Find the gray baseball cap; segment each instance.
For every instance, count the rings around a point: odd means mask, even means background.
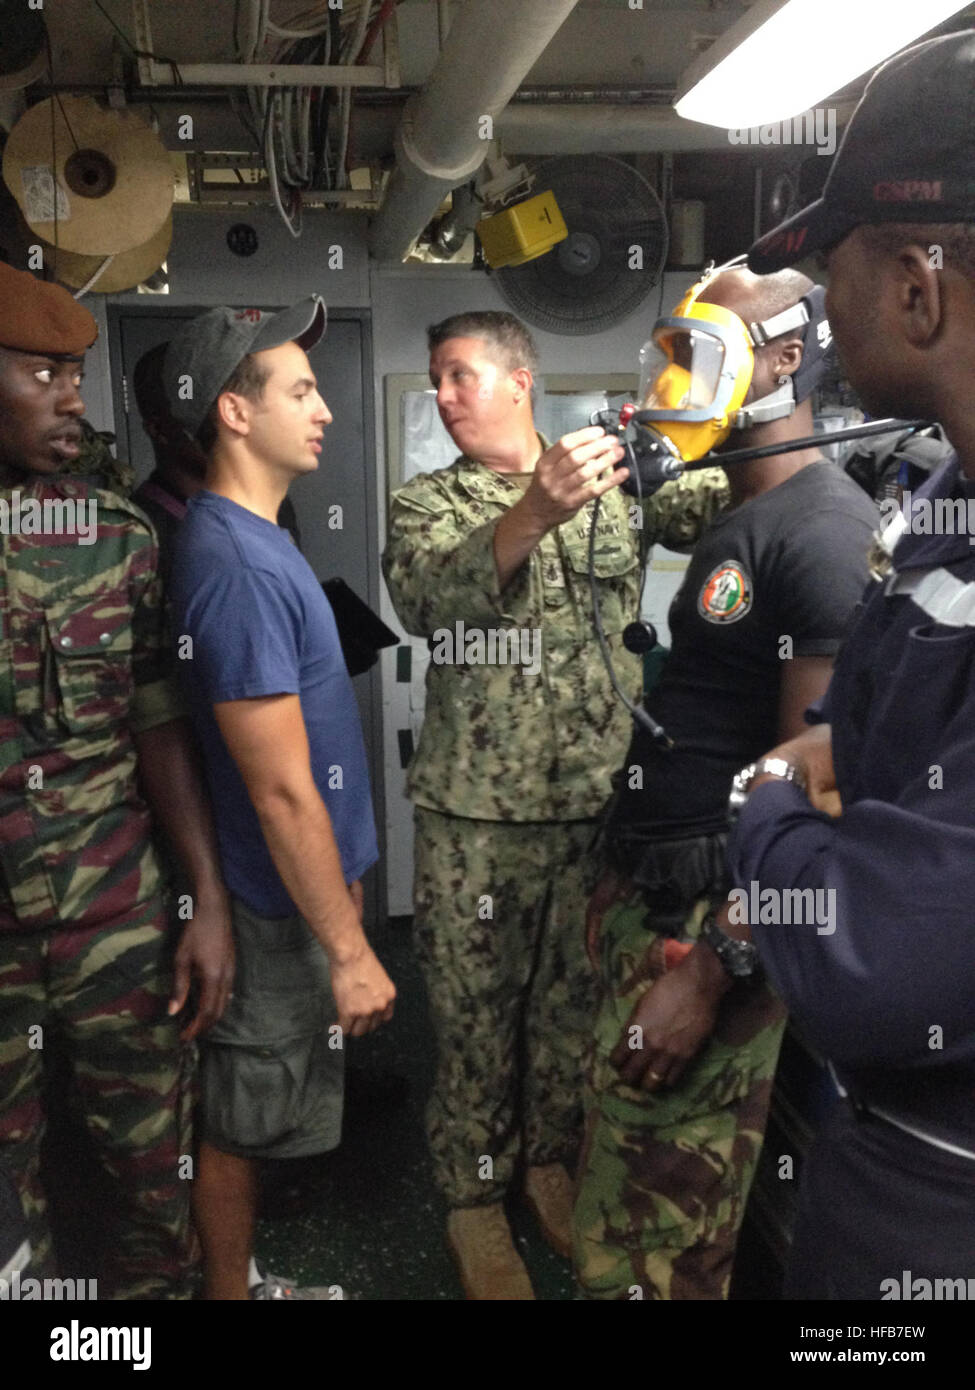
[[[187,322],[172,338],[165,356],[162,373],[163,385],[173,419],[195,438],[214,403],[244,357],[294,341],[307,352],[324,337],[327,318],[326,306],[320,295],[312,295],[288,309],[273,314],[254,309],[213,308]]]

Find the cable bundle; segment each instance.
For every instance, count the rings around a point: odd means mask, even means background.
[[[239,113],[263,156],[272,195],[281,218],[294,238],[301,235],[302,191],[312,188],[348,188],[347,164],[352,88],[344,87],[338,90],[338,134],[329,138],[329,88],[296,87],[290,88],[247,88],[249,113]],[[395,0],[347,0],[342,10],[331,9],[324,0],[292,18],[285,27],[270,20],[270,0],[237,0],[235,15],[235,44],[238,59],[244,63],[265,62],[276,64],[352,64],[364,57],[392,8]]]

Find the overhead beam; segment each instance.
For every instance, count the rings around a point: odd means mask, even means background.
[[[341,88],[366,87],[394,89],[400,87],[399,52],[395,9],[383,26],[383,63],[370,65],[334,64],[320,65],[236,63],[232,64],[176,63],[180,86],[259,87],[324,87]],[[173,66],[151,57],[154,52],[148,0],[132,0],[136,45],[139,51],[138,70],[141,86],[152,87],[175,85]]]
[[[383,87],[389,85],[385,65],[213,64],[180,64],[176,65],[183,86],[322,87]],[[170,65],[149,59],[146,65],[146,76],[141,74],[143,85],[173,85],[173,71]]]

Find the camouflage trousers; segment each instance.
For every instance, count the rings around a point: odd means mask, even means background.
[[[476,821],[415,808],[415,938],[438,1044],[438,1069],[427,1113],[427,1131],[437,1179],[451,1208],[500,1201],[520,1158],[530,1165],[574,1161],[581,1136],[583,1068],[595,1003],[594,979],[584,952],[584,914],[596,867],[588,849],[594,833],[592,822],[526,823]]]
[[[106,1217],[115,1224],[105,1248],[112,1252],[112,1268],[99,1284],[99,1295],[123,1298],[185,1298],[190,1296],[189,1183],[179,1169],[190,1153],[191,1071],[194,1050],[179,1043],[179,1024],[165,1015],[171,981],[166,917],[160,898],[141,904],[106,927],[0,933],[0,1154],[17,1181],[30,1228],[32,1278],[55,1275],[45,1199],[38,1177],[43,1129],[44,1038],[56,1029],[72,1067],[74,1096],[101,1165],[112,1182],[116,1203]]]
[[[640,998],[664,971],[664,937],[653,931],[643,894],[622,882],[609,905],[602,895],[599,947],[603,988],[587,1081],[585,1138],[578,1174],[573,1239],[576,1274],[583,1296],[595,1299],[719,1299],[727,1297],[738,1233],[764,1135],[773,1079],[785,1021],[784,1007],[764,984],[738,983],[723,997],[714,1032],[675,1086],[653,1093],[626,1085],[609,1061]],[[701,899],[688,914],[684,937],[695,938],[709,904]]]

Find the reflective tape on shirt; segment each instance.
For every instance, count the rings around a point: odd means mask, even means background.
[[[886,597],[907,596],[935,622],[954,627],[975,626],[975,583],[965,583],[942,568],[932,570],[908,570],[891,574],[887,582]]]

